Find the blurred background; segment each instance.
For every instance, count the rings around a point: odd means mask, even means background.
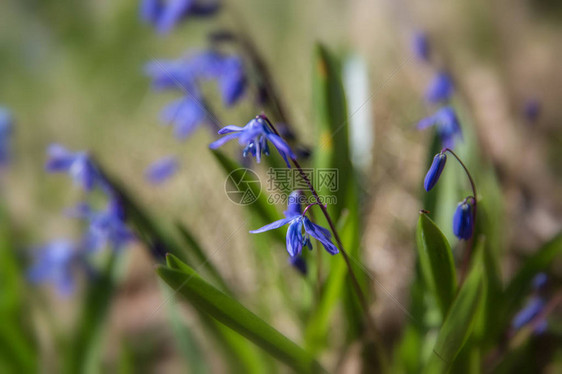
[[[558,102],[562,94],[562,3],[553,0],[399,1],[382,0],[322,1],[226,1],[220,14],[211,19],[188,19],[165,36],[140,20],[138,0],[53,1],[9,0],[0,3],[0,105],[10,110],[15,121],[10,163],[0,171],[0,191],[7,216],[15,247],[25,264],[32,247],[57,238],[78,236],[82,226],[62,213],[82,198],[84,193],[61,175],[45,173],[46,147],[57,142],[73,150],[88,150],[159,220],[180,221],[191,228],[242,303],[297,342],[303,337],[294,319],[300,312],[287,305],[285,291],[293,301],[313,298],[314,286],[303,281],[287,262],[284,246],[265,242],[258,248],[247,233],[252,225],[240,225],[246,218],[244,208],[231,203],[224,194],[224,174],[207,148],[218,136],[204,127],[182,142],[158,118],[162,106],[178,95],[153,91],[143,66],[154,59],[177,59],[187,51],[207,48],[206,34],[218,28],[245,28],[267,63],[292,120],[291,126],[305,146],[315,144],[312,86],[314,44],[320,41],[343,60],[348,72],[358,65],[365,70],[363,100],[348,100],[349,112],[364,120],[375,141],[363,165],[360,183],[365,192],[363,250],[365,263],[377,280],[372,284],[378,296],[372,307],[378,325],[390,345],[397,340],[407,317],[409,287],[414,275],[414,230],[422,204],[420,193],[431,136],[414,128],[417,122],[434,111],[422,98],[436,66],[447,69],[456,85],[456,100],[462,103],[484,156],[495,168],[503,202],[505,251],[501,265],[503,277],[508,280],[523,258],[562,229],[562,107]],[[104,368],[114,371],[126,364],[125,356],[135,357],[132,372],[183,372],[186,360],[173,336],[166,307],[170,300],[154,272],[153,260],[138,242],[125,248],[119,267],[119,284],[110,307],[101,353]],[[60,367],[54,345],[75,327],[84,278],[73,295],[62,297],[49,285],[24,285],[21,289],[29,307],[28,326],[35,331],[41,372],[57,372]],[[211,86],[205,91],[222,124],[243,125],[259,112],[247,96],[233,108],[222,107],[218,90]],[[199,340],[211,372],[229,372],[224,360],[213,360],[215,349],[189,308],[181,309],[182,318]],[[178,155],[179,172],[163,184],[154,186],[146,181],[145,170],[156,158]],[[432,67],[419,61],[412,50],[413,34],[424,31],[431,43]],[[355,372],[353,347],[344,360],[343,372]],[[532,120],[525,116],[525,107],[532,100],[541,108]],[[320,358],[332,366],[341,358],[327,352]],[[284,292],[274,286],[279,282],[285,283]],[[61,336],[53,336],[53,325]]]

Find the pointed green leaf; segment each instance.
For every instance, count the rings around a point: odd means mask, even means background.
[[[206,313],[225,325],[236,331],[259,346],[270,354],[299,372],[317,372],[322,370],[320,366],[312,356],[246,308],[234,299],[220,291],[205,281],[192,269],[177,259],[172,259],[168,261],[177,268],[159,266],[156,271],[166,283],[190,302],[196,308]]]
[[[452,256],[451,249],[447,240],[441,231],[429,217],[424,213],[420,213],[417,229],[416,239],[417,239],[418,256],[424,278],[428,286],[433,293],[437,301],[443,316],[445,316],[455,295],[456,289],[456,273]]]

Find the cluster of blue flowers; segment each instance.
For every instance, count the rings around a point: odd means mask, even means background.
[[[448,104],[454,92],[454,87],[453,82],[449,74],[444,69],[439,69],[429,84],[425,93],[425,98],[428,103],[439,105],[445,105],[438,109],[431,115],[423,119],[418,123],[417,128],[421,130],[431,126],[435,126],[437,133],[441,139],[443,147],[453,149],[457,140],[462,140],[462,133],[459,121],[454,109]],[[430,46],[427,34],[420,32],[415,32],[413,39],[412,48],[414,53],[418,59],[426,63],[430,63]]]
[[[95,270],[91,267],[89,260],[92,255],[107,247],[118,250],[124,247],[135,237],[125,223],[125,216],[123,208],[118,197],[104,178],[87,152],[71,152],[60,145],[54,144],[48,148],[48,160],[45,167],[49,173],[67,173],[77,186],[88,192],[98,189],[104,193],[106,198],[106,206],[100,210],[96,210],[89,204],[84,202],[68,211],[69,215],[87,222],[87,227],[79,241],[75,242],[68,240],[56,240],[34,249],[34,263],[28,272],[29,279],[35,283],[51,283],[55,285],[60,294],[69,295],[75,288],[75,275],[77,271],[82,270],[89,276],[95,275]]]
[[[203,82],[214,81],[218,87],[225,107],[234,106],[244,95],[247,90],[246,70],[242,58],[237,55],[224,53],[217,49],[208,50],[192,51],[177,59],[169,60],[156,60],[148,63],[145,67],[145,72],[152,80],[152,87],[156,90],[171,90],[179,92],[183,95],[169,104],[162,110],[160,118],[164,125],[172,125],[174,136],[179,140],[185,140],[198,128],[204,125],[209,126],[213,131],[217,131],[216,120],[211,113],[211,109],[205,102],[200,86]],[[141,5],[141,19],[155,27],[159,33],[168,33],[182,21],[189,17],[201,17],[213,15],[220,11],[220,1],[184,0],[142,0]],[[154,184],[160,184],[175,174],[179,168],[179,163],[173,156],[166,156],[149,166],[145,174],[147,180]]]
[[[548,324],[544,315],[542,315],[546,305],[546,301],[544,297],[544,293],[548,280],[546,273],[539,273],[534,278],[532,284],[533,288],[533,292],[531,296],[523,309],[518,312],[513,319],[511,324],[513,331],[517,331],[526,326],[530,325],[534,334],[541,334],[546,331]]]
[[[13,128],[13,119],[11,114],[9,110],[5,108],[0,106],[0,167],[4,166],[9,162],[10,154],[10,147],[11,139]]]

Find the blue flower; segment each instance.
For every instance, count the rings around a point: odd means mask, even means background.
[[[459,203],[454,214],[453,219],[453,233],[460,239],[468,240],[472,235],[473,231],[474,215],[474,211],[472,203],[472,198],[468,198],[463,201]]]
[[[441,139],[444,148],[454,148],[456,140],[456,138],[462,140],[462,132],[458,118],[453,108],[449,106],[447,106],[440,109],[432,115],[423,119],[417,124],[417,128],[421,130],[434,125],[436,126],[436,130]]]
[[[68,295],[72,293],[75,287],[75,282],[73,272],[75,267],[81,265],[79,248],[69,241],[61,240],[57,240],[38,248],[34,254],[35,258],[34,263],[28,271],[27,274],[29,280],[34,283],[44,283],[46,282],[54,284],[58,291],[62,295]]]
[[[412,49],[416,57],[421,60],[427,62],[429,61],[430,49],[429,41],[426,33],[419,31],[414,34],[412,42]]]
[[[46,170],[49,172],[64,172],[69,174],[73,180],[75,184],[80,186],[88,191],[92,190],[94,186],[98,184],[103,185],[105,184],[99,172],[87,153],[85,152],[70,152],[62,146],[57,144],[52,144],[47,150],[49,158],[46,164]]]
[[[227,106],[231,106],[238,101],[240,97],[244,94],[246,87],[246,76],[242,60],[236,56],[231,56],[225,58],[222,64],[222,71],[220,72],[219,85],[223,101]]]
[[[427,101],[431,103],[436,103],[448,101],[453,93],[454,87],[452,81],[450,77],[446,72],[440,71],[435,75],[433,79],[430,83],[426,92],[425,96]]]
[[[152,78],[152,86],[155,90],[176,89],[192,95],[199,98],[199,90],[196,83],[197,74],[190,60],[188,56],[175,60],[154,60],[146,64],[144,70],[146,75]]]
[[[71,213],[74,217],[86,220],[89,224],[88,229],[83,238],[83,247],[91,251],[96,251],[107,246],[117,250],[122,248],[134,239],[134,235],[126,225],[123,207],[117,199],[111,198],[108,203],[107,207],[101,211],[95,211],[87,204],[83,203],[78,205]]]
[[[4,165],[9,161],[10,153],[10,142],[13,129],[13,119],[11,113],[6,109],[0,106],[0,166]]]
[[[166,125],[173,124],[174,132],[174,136],[179,140],[184,140],[189,136],[200,126],[205,123],[209,122],[206,109],[201,102],[196,100],[191,97],[185,96],[170,103],[161,111],[161,119]]]
[[[288,209],[284,213],[286,218],[274,222],[256,230],[249,231],[254,234],[265,232],[289,224],[286,237],[286,247],[289,254],[292,258],[299,256],[304,246],[312,250],[312,245],[310,241],[310,236],[318,240],[326,250],[329,253],[333,255],[339,253],[338,249],[331,241],[331,235],[330,231],[320,226],[313,223],[305,216],[300,213],[300,203],[297,209],[297,204],[293,201],[289,200]]]
[[[438,180],[445,166],[447,159],[446,153],[439,152],[434,158],[432,164],[429,169],[424,180],[424,187],[426,191],[430,191],[434,187]]]
[[[261,161],[261,154],[269,155],[268,140],[272,143],[279,152],[285,161],[290,168],[289,159],[296,159],[296,156],[285,141],[280,137],[273,133],[265,121],[261,117],[257,117],[248,122],[244,127],[232,126],[232,125],[224,127],[217,133],[227,135],[209,145],[210,149],[216,149],[233,139],[238,139],[240,145],[244,145],[243,156],[245,157],[249,154],[255,157],[258,163]]]
[[[536,290],[540,290],[544,288],[548,280],[548,276],[544,273],[539,273],[533,278],[532,282],[533,288]]]
[[[148,181],[153,184],[159,184],[165,181],[176,173],[179,167],[178,160],[172,156],[162,158],[150,165],[146,172],[145,176]]]
[[[538,315],[542,312],[545,305],[544,299],[537,297],[532,297],[523,309],[513,318],[512,323],[512,327],[517,330],[521,329],[522,327],[526,325],[530,322]]]
[[[200,16],[200,17],[213,15],[220,7],[218,1],[208,2],[210,1],[186,0],[169,0],[165,1],[159,0],[143,0],[141,3],[141,19],[155,26],[158,32],[164,34],[170,32],[176,25],[190,16]]]

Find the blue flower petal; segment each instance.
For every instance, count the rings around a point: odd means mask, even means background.
[[[260,233],[271,230],[276,229],[292,221],[294,219],[292,218],[284,218],[264,226],[258,229],[250,231],[250,233],[255,234]]]
[[[210,144],[209,147],[211,149],[216,149],[220,147],[226,143],[227,142],[231,140],[239,137],[241,133],[230,133],[223,137]]]
[[[330,239],[326,234],[325,230],[319,226],[313,223],[307,218],[305,218],[303,224],[304,222],[304,228],[307,233],[319,241],[329,253],[333,255],[339,253],[338,248],[332,243]]]
[[[169,157],[164,157],[151,164],[146,171],[145,176],[148,181],[153,184],[158,184],[162,183],[174,175],[178,171],[179,165],[177,158],[172,156],[167,156]]]

